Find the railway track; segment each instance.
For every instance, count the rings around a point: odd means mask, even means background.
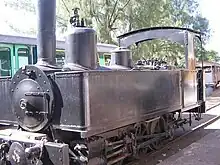
[[[205,130],[204,128],[213,123],[219,119],[220,119],[220,112],[218,115],[210,117],[210,118],[197,126],[195,126],[191,129],[181,134],[182,135],[175,136],[173,140],[169,141],[165,140],[166,141],[163,141],[161,146],[158,150],[152,151],[149,153],[140,155],[139,159],[135,160],[132,160],[124,164],[129,165],[155,165],[161,162],[170,156],[171,156],[181,150],[188,146],[194,142],[197,141],[208,134],[214,131],[215,130]],[[215,104],[211,103],[212,105],[207,107],[207,111],[211,111],[211,110],[220,108],[220,98],[215,97]],[[217,93],[220,93],[220,90],[218,90]]]

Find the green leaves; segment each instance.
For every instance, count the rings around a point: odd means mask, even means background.
[[[67,0],[58,0],[65,4],[70,8],[77,6],[81,8],[81,14],[88,19],[89,25],[95,28],[98,34],[98,41],[106,43],[117,43],[117,36],[126,32],[146,27],[161,26],[169,26],[188,27],[202,32],[206,34],[203,39],[203,45],[208,41],[210,32],[208,20],[200,15],[200,13],[198,10],[198,5],[199,5],[197,0],[80,0],[73,1]],[[171,65],[177,62],[181,65],[184,61],[184,49],[180,45],[166,41],[154,40],[156,41],[150,41],[143,43],[138,46],[132,46],[131,48],[133,51],[134,59],[138,59],[142,57],[149,58],[155,57],[156,58],[160,58],[169,61]],[[62,9],[61,14],[63,11],[62,18],[68,19],[68,14],[62,4],[59,3],[58,8]],[[217,59],[214,52],[206,51],[205,55],[207,59]],[[201,51],[196,51],[197,53],[196,58],[200,59],[201,55]],[[65,27],[61,23],[59,27]]]
[[[209,22],[206,18],[202,17],[198,9],[198,0],[73,0],[57,0],[57,29],[58,33],[62,34],[66,31],[69,24],[69,19],[72,13],[72,9],[76,7],[80,7],[80,16],[86,18],[86,24],[96,29],[98,36],[98,42],[110,43],[117,44],[117,36],[126,32],[137,29],[158,26],[169,26],[188,27],[202,32],[206,34],[203,38],[203,44],[206,44],[209,38],[210,34]],[[134,58],[135,59],[142,57],[155,57],[164,59],[173,64],[177,61],[181,62],[184,58],[184,49],[179,45],[166,41],[149,41],[137,46],[132,46]],[[35,13],[34,5],[32,0],[9,0],[4,2],[17,10],[25,10],[30,13]],[[215,51],[206,51],[205,55],[207,59],[217,60]],[[197,49],[197,59],[200,59],[201,55],[201,50]],[[18,30],[15,26],[13,30]]]

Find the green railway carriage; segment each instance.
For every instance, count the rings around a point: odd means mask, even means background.
[[[36,38],[19,36],[5,35],[0,34],[0,77],[11,76],[13,76],[18,69],[24,65],[31,64],[35,64],[37,61],[37,42]],[[116,48],[118,47],[115,45],[98,43],[97,46],[97,51],[99,59],[99,64],[102,66],[106,65],[106,59],[110,57],[110,52]],[[62,66],[64,64],[65,52],[65,41],[59,40],[57,40],[56,45],[56,62],[58,66]]]

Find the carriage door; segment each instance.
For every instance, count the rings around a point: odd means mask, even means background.
[[[16,61],[16,65],[15,63],[17,70],[23,66],[25,65],[32,64],[32,60],[30,54],[30,50],[28,46],[22,45],[15,45],[15,55],[17,60]]]
[[[104,53],[98,53],[98,57],[99,57],[98,61],[100,66],[105,66],[105,58]]]
[[[0,44],[0,77],[11,76],[12,76],[13,70],[14,70],[13,61],[15,59],[11,58],[14,56],[12,56],[13,52],[13,45],[9,44]]]

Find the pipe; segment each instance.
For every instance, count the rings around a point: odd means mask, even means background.
[[[55,65],[55,61],[56,43],[56,34],[55,36],[56,30],[56,0],[37,0],[37,26],[37,57],[38,55],[37,65],[46,66],[51,66]]]

